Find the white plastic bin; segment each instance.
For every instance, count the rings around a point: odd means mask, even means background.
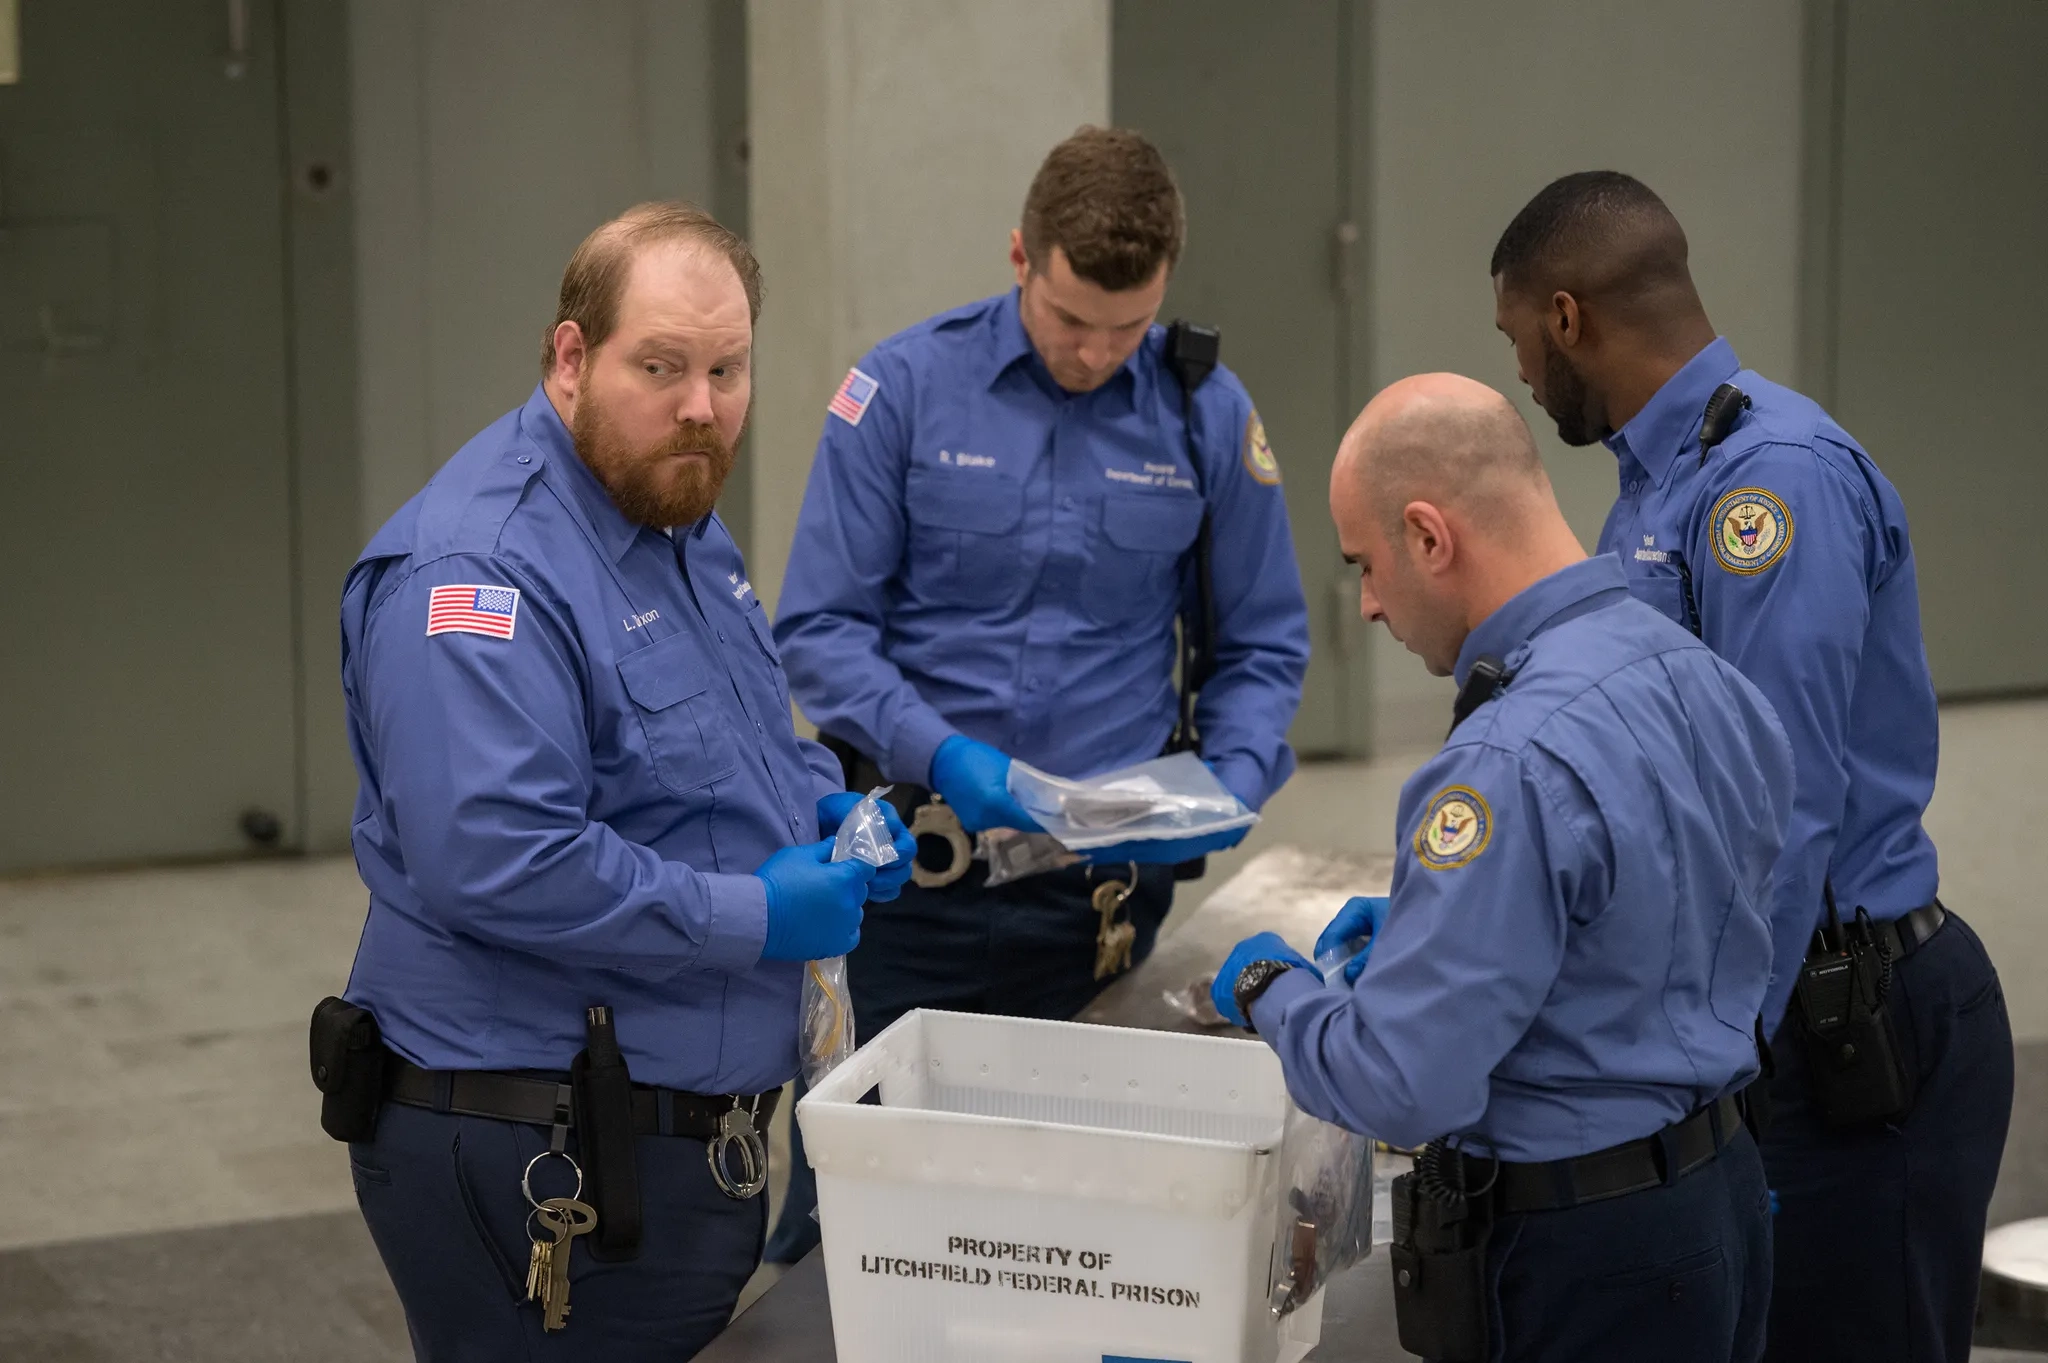
[[[918,1010],[884,1031],[833,1072],[796,1109],[816,1180],[838,1359],[852,1363],[1297,1363],[1320,1337],[1320,1296],[1275,1324],[1267,1308],[1281,1136],[1288,1104],[1278,1060],[1256,1041]]]

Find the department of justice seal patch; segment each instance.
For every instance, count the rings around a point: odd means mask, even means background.
[[[1423,866],[1433,870],[1448,870],[1464,866],[1477,858],[1489,844],[1491,832],[1491,810],[1485,799],[1470,788],[1453,786],[1442,791],[1431,800],[1415,837],[1414,849]]]
[[[1243,457],[1244,467],[1254,480],[1265,485],[1278,485],[1281,481],[1281,471],[1270,445],[1261,420],[1255,409],[1249,416],[1245,431]]]
[[[1743,488],[1725,495],[1715,506],[1711,520],[1714,556],[1725,570],[1740,575],[1757,575],[1778,562],[1788,547],[1793,533],[1793,519],[1781,498],[1760,488]]]

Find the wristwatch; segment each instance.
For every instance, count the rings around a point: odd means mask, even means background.
[[[1233,999],[1249,1031],[1257,1032],[1251,1021],[1251,1007],[1279,976],[1294,968],[1293,963],[1270,959],[1260,959],[1250,963],[1241,971],[1233,987]]]

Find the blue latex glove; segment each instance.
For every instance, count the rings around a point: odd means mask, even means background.
[[[1082,854],[1090,864],[1110,865],[1136,863],[1143,865],[1176,864],[1236,846],[1250,830],[1247,826],[1196,837],[1177,839],[1137,840],[1088,851]]]
[[[761,957],[766,960],[801,961],[825,959],[848,954],[858,942],[864,901],[875,869],[856,859],[832,863],[833,840],[827,840],[785,848],[771,855],[754,874],[766,884],[767,934]]]
[[[1342,973],[1346,984],[1355,983],[1365,967],[1388,912],[1389,900],[1385,897],[1355,897],[1344,905],[1318,938],[1313,952],[1319,962],[1330,953],[1344,951],[1358,938],[1366,938],[1363,948],[1345,964]]]
[[[884,799],[880,804],[896,855],[896,860],[876,870],[867,893],[867,902],[883,902],[895,899],[911,876],[917,845],[893,805]],[[864,795],[850,791],[830,794],[820,798],[816,807],[818,827],[822,835],[835,838],[841,825]]]
[[[1243,940],[1231,951],[1218,971],[1211,987],[1212,1001],[1219,1014],[1237,1026],[1249,1029],[1250,1023],[1238,1009],[1234,995],[1236,983],[1245,969],[1255,961],[1272,960],[1287,962],[1296,968],[1305,969],[1320,982],[1323,978],[1319,970],[1276,933],[1264,932]]]
[[[946,738],[933,756],[929,783],[955,811],[964,829],[972,834],[1001,826],[1031,832],[1043,832],[1042,827],[1017,802],[1006,785],[1013,759],[992,746],[957,734]]]

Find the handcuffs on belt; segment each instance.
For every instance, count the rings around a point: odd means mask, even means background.
[[[912,838],[920,840],[927,836],[942,837],[950,845],[952,861],[943,868],[934,870],[926,867],[920,858],[913,856],[911,879],[914,884],[925,889],[942,888],[963,878],[971,865],[973,850],[971,842],[955,811],[935,793],[928,802],[916,808],[909,828]]]

